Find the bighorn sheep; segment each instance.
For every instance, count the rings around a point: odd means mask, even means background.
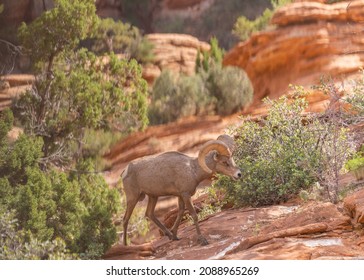
[[[241,177],[241,172],[236,166],[232,157],[232,152],[234,148],[234,141],[229,135],[220,135],[216,140],[212,140],[205,143],[201,149],[197,158],[194,158],[178,152],[167,152],[153,157],[149,157],[130,162],[122,174],[122,179],[125,193],[127,206],[125,214],[123,218],[123,244],[127,245],[127,228],[130,217],[137,202],[143,200],[146,194],[149,198],[145,215],[151,220],[172,240],[178,240],[177,234],[177,230],[183,215],[186,206],[193,219],[196,229],[198,237],[198,241],[203,245],[208,244],[207,240],[202,236],[198,223],[198,218],[191,200],[191,196],[193,196],[199,183],[206,179],[211,177],[212,173],[218,172],[229,176],[236,180]],[[154,215],[154,210],[159,196],[170,196],[178,196],[178,213],[177,218],[171,230],[167,229]]]

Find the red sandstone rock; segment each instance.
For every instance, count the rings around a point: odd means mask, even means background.
[[[293,3],[278,10],[271,21],[277,25],[276,29],[253,34],[249,40],[240,43],[226,54],[223,64],[242,67],[247,73],[252,82],[255,91],[254,104],[259,104],[261,99],[267,96],[275,98],[287,92],[290,84],[302,85],[308,88],[312,85],[318,83],[322,75],[330,75],[340,82],[355,76],[360,68],[364,66],[364,41],[362,37],[362,31],[364,27],[364,1],[351,1],[349,6],[348,1],[330,5],[312,2]]]
[[[156,33],[147,35],[147,39],[154,45],[153,54],[154,52],[154,61],[151,65],[144,66],[143,75],[150,84],[160,75],[161,71],[168,69],[176,73],[181,73],[191,75],[195,73],[195,64],[198,51],[206,51],[210,49],[210,44],[200,41],[196,38],[186,34],[161,34]]]
[[[352,218],[354,223],[359,223],[364,224],[364,189],[362,189],[345,198],[344,202],[344,206],[347,210]]]

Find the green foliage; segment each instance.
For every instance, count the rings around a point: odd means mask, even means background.
[[[291,0],[271,0],[271,4],[273,8],[273,10],[275,10],[281,7],[291,3],[294,1]]]
[[[76,259],[78,255],[71,254],[66,248],[65,244],[61,239],[57,239],[50,241],[41,242],[33,237],[27,238],[22,230],[18,230],[18,224],[13,212],[4,212],[0,211],[0,260],[57,260]]]
[[[197,55],[196,62],[196,69],[195,69],[197,73],[203,71],[207,72],[208,70],[209,72],[210,67],[214,67],[216,65],[221,65],[222,63],[224,52],[219,46],[216,37],[212,37],[214,38],[211,38],[210,43],[211,49],[208,51],[203,51],[201,55],[200,50]]]
[[[208,100],[204,84],[204,82],[199,75],[189,77],[187,76],[176,77],[170,71],[163,71],[161,75],[156,80],[151,93],[152,102],[149,108],[149,117],[152,124],[166,123],[177,120],[178,118],[197,114],[206,107],[209,101]]]
[[[64,241],[69,251],[87,258],[97,258],[116,241],[116,230],[113,224],[113,216],[119,211],[120,197],[117,189],[110,189],[104,180],[102,176],[95,174],[90,162],[79,162],[78,173],[67,174],[53,169],[46,171],[40,169],[39,160],[42,155],[41,151],[43,144],[42,139],[30,137],[24,134],[11,144],[7,140],[6,135],[10,128],[12,119],[10,110],[7,110],[1,114],[0,123],[1,132],[0,145],[1,160],[0,165],[0,173],[2,177],[0,181],[0,208],[14,211],[24,238],[30,241],[33,237],[40,242],[48,242],[50,247],[58,239]]]
[[[363,167],[364,167],[364,157],[359,157],[352,159],[347,162],[346,167],[349,171],[352,171],[357,170]]]
[[[244,16],[239,17],[234,25],[232,33],[236,36],[242,41],[243,41],[250,37],[251,34],[255,32],[260,31],[264,29],[268,26],[273,15],[275,10],[287,4],[292,2],[292,0],[271,0],[272,9],[265,9],[261,16],[258,17],[253,20],[251,20]]]
[[[223,50],[218,46],[218,42],[216,38],[211,38],[211,48],[209,52],[198,53],[196,60],[196,74],[192,76],[188,76],[182,75],[178,77],[168,71],[164,71],[155,81],[151,94],[151,103],[149,107],[149,118],[152,124],[157,124],[170,122],[187,116],[213,114],[228,115],[237,112],[252,101],[253,89],[250,81],[247,75],[242,69],[229,66],[222,68]]]
[[[345,162],[352,152],[353,148],[351,137],[346,129],[341,126],[339,120],[332,117],[328,111],[321,116],[315,115],[302,116],[307,106],[307,102],[301,97],[302,89],[297,87],[294,89],[297,95],[293,95],[293,100],[289,102],[285,96],[276,101],[265,100],[271,107],[266,119],[262,120],[260,124],[246,119],[241,127],[235,129],[231,132],[238,137],[237,144],[236,161],[242,171],[242,180],[234,181],[222,175],[214,185],[224,188],[227,193],[227,197],[237,205],[268,205],[283,202],[305,190],[307,195],[314,182],[321,184],[331,202],[337,202],[338,188],[338,175]]]
[[[364,145],[362,145],[360,150],[354,155],[352,159],[348,160],[345,166],[349,171],[353,171],[361,168],[364,167]]]
[[[95,167],[96,170],[105,170],[108,166],[107,161],[103,159],[103,155],[109,152],[110,148],[124,137],[126,133],[122,133],[117,131],[101,130],[87,129],[84,131],[83,146],[83,157],[88,158],[93,158],[97,164]]]
[[[14,112],[28,134],[42,137],[44,142],[43,150],[44,156],[42,160],[44,165],[53,164],[61,166],[68,164],[70,160],[77,159],[82,156],[82,146],[85,129],[118,130],[128,132],[138,129],[142,129],[148,124],[147,113],[147,83],[142,77],[141,68],[135,60],[120,60],[112,53],[101,60],[92,53],[82,49],[74,51],[79,41],[91,35],[98,21],[95,12],[95,7],[92,0],[76,0],[72,2],[61,0],[56,2],[56,7],[44,13],[28,26],[24,24],[18,32],[23,44],[31,54],[34,62],[39,66],[37,72],[38,78],[32,89],[21,96],[15,105]],[[33,37],[37,37],[37,44],[33,44]]]
[[[251,34],[255,32],[263,30],[269,23],[273,15],[273,11],[269,9],[266,9],[261,16],[257,17],[254,21],[248,19],[244,16],[239,17],[236,22],[233,29],[233,34],[243,41],[250,37]]]
[[[354,82],[354,86],[351,94],[348,94],[346,100],[345,98],[345,102],[346,102],[352,106],[352,110],[355,114],[359,116],[361,122],[363,120],[364,116],[364,72],[362,69],[361,72],[361,76],[357,79]]]
[[[133,58],[142,63],[146,63],[152,61],[153,57],[152,49],[153,47],[151,43],[144,37],[140,33],[137,27],[133,26],[128,23],[123,23],[120,21],[115,21],[109,17],[101,20],[96,32],[92,45],[91,50],[97,54],[103,54],[111,52],[120,53],[124,54],[128,58]]]
[[[253,88],[247,74],[240,68],[228,66],[223,68],[215,65],[208,73],[206,85],[209,93],[216,102],[215,105],[215,110],[218,115],[228,115],[237,112],[252,101],[253,93]]]
[[[73,50],[78,44],[80,40],[85,39],[96,28],[98,21],[96,14],[96,9],[93,0],[77,0],[73,1],[63,0],[55,0],[55,8],[45,12],[28,26],[24,22],[19,29],[19,37],[23,45],[32,59],[36,63],[49,63],[61,52],[66,53]]]
[[[238,111],[252,100],[253,88],[245,72],[238,68],[233,67],[209,66],[209,72],[202,71],[193,76],[184,76],[176,77],[171,72],[165,71],[156,79],[151,95],[152,101],[149,107],[149,118],[152,124],[157,124],[171,122],[183,117],[197,115],[203,115],[215,113],[222,115],[228,115]]]
[[[272,107],[266,120],[260,125],[252,121],[245,121],[242,126],[233,131],[234,135],[238,135],[236,156],[237,158],[237,164],[241,167],[242,173],[242,181],[232,181],[223,175],[216,183],[217,186],[222,186],[226,189],[228,197],[237,205],[268,205],[278,203],[289,199],[292,195],[297,194],[300,189],[308,188],[314,181],[315,177],[313,176],[312,169],[316,167],[318,163],[318,154],[315,149],[316,142],[310,127],[304,126],[302,120],[301,114],[307,105],[302,99],[295,100],[292,104],[288,104],[284,97],[277,101],[266,100]],[[307,165],[306,169],[301,166],[303,162]]]

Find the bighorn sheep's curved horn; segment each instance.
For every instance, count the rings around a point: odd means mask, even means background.
[[[208,167],[206,164],[206,156],[209,152],[214,150],[218,152],[219,154],[231,157],[231,152],[228,146],[223,142],[219,140],[211,140],[204,144],[204,145],[201,149],[198,156],[198,161],[202,169],[207,172],[210,173],[212,172]]]
[[[229,148],[232,154],[233,154],[236,148],[235,142],[233,138],[230,136],[226,134],[222,134],[224,135],[221,135],[216,139],[219,140],[225,143]]]

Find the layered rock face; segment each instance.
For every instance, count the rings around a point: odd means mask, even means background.
[[[195,70],[195,64],[198,51],[206,51],[210,49],[210,45],[207,43],[199,41],[198,39],[192,36],[184,34],[161,34],[156,33],[147,35],[147,38],[154,46],[153,52],[155,57],[154,58],[153,64],[147,65],[143,67],[143,76],[149,83],[153,82],[155,78],[159,76],[162,71],[167,69],[177,73],[183,73],[189,75],[193,74]]]
[[[309,86],[318,83],[322,75],[328,75],[340,80],[345,80],[357,74],[359,69],[364,66],[364,41],[363,37],[364,23],[364,1],[346,1],[333,4],[328,4],[308,1],[294,3],[278,10],[272,18],[272,24],[276,25],[275,29],[254,34],[250,39],[237,45],[224,58],[224,65],[233,65],[243,68],[247,73],[253,84],[255,92],[254,104],[258,104],[262,98],[268,96],[274,98],[287,92],[290,84]]]

